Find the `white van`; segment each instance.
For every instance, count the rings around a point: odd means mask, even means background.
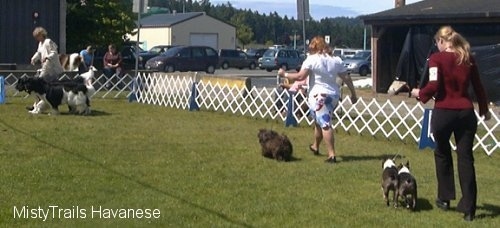
[[[333,54],[335,56],[337,56],[343,59],[347,58],[351,58],[357,53],[363,50],[355,49],[334,49]]]

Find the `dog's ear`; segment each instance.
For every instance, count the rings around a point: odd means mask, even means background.
[[[405,165],[407,168],[410,168],[410,164],[408,159]]]

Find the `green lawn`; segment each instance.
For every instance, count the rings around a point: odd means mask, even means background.
[[[125,227],[136,226],[183,227],[465,227],[471,225],[462,220],[462,214],[454,211],[444,212],[434,206],[436,184],[432,151],[428,149],[420,151],[415,143],[390,140],[340,131],[336,135],[336,147],[340,163],[333,165],[323,163],[326,156],[314,157],[307,148],[312,139],[312,127],[303,125],[295,128],[285,128],[283,122],[207,111],[194,112],[128,102],[124,99],[93,99],[93,115],[85,117],[62,114],[58,116],[29,115],[24,107],[32,102],[31,98],[8,97],[8,103],[0,106],[0,224],[4,227],[35,226],[54,227],[86,226],[90,227],[101,226]],[[416,212],[402,208],[385,207],[382,197],[380,181],[382,159],[396,154],[402,155],[398,162],[409,160],[420,188]],[[471,224],[480,227],[500,227],[500,183],[498,154],[490,157],[478,150],[475,154],[479,189],[477,219]],[[289,136],[293,143],[295,161],[287,163],[262,158],[256,134],[260,128],[272,128]],[[120,209],[139,209],[160,212],[159,218],[112,218],[111,212]],[[28,217],[36,216],[35,209],[56,210],[45,222],[40,218],[19,218],[22,207],[29,209]],[[104,209],[101,215],[91,210],[100,207]],[[452,208],[456,207],[456,201],[452,201]],[[458,198],[460,193],[457,182]]]

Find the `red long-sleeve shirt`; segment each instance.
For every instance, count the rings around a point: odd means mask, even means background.
[[[473,57],[470,57],[471,65],[462,63],[463,64],[457,65],[457,54],[453,52],[438,52],[430,56],[429,63],[429,83],[419,91],[419,97],[421,102],[425,103],[434,96],[435,98],[435,108],[452,109],[466,109],[474,107],[471,99],[468,93],[468,89],[472,82],[472,85],[478,101],[480,115],[486,114],[488,110],[487,97],[481,81],[477,66]]]

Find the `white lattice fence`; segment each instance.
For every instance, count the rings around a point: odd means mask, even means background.
[[[184,109],[197,109],[218,111],[263,118],[280,119],[288,123],[305,123],[310,125],[314,122],[307,116],[307,110],[302,110],[301,106],[307,101],[301,93],[291,93],[273,88],[259,88],[255,87],[249,88],[232,85],[225,83],[197,81],[195,74],[187,75],[142,74],[137,79],[137,93],[138,101],[144,103]],[[353,105],[348,97],[339,103],[335,113],[334,128],[349,131],[354,131],[360,134],[366,133],[373,136],[380,135],[387,138],[396,137],[402,140],[409,139],[418,143],[420,138],[424,108],[420,103],[410,104],[403,101],[396,104],[388,100],[381,102],[374,98],[370,100],[361,98]],[[493,118],[489,121],[485,122],[479,118],[478,124],[479,128],[474,149],[480,148],[489,155],[500,148],[498,129],[500,122],[498,115],[491,110]],[[294,100],[300,100],[293,103],[293,112],[288,113],[286,108],[290,107],[289,96],[294,96]]]
[[[176,75],[168,75],[157,73],[151,73],[147,74],[143,73],[136,78],[136,84],[135,86],[137,101],[142,103],[151,104],[175,108],[182,109],[187,109],[189,106],[189,100],[191,96],[192,89],[191,88],[195,81],[196,73],[180,73]]]
[[[134,77],[129,74],[124,74],[121,76],[113,75],[109,78],[103,74],[95,74],[92,85],[96,88],[96,93],[92,96],[98,96],[101,98],[106,98],[111,97],[116,98],[130,95],[133,84]],[[6,89],[12,91],[12,96],[26,96],[25,93],[20,93],[15,90],[15,85],[19,78],[28,77],[32,77],[36,75],[36,71],[26,71],[28,72],[5,73],[1,73],[5,78]],[[75,77],[76,73],[67,72],[59,77],[59,79],[70,79]]]

